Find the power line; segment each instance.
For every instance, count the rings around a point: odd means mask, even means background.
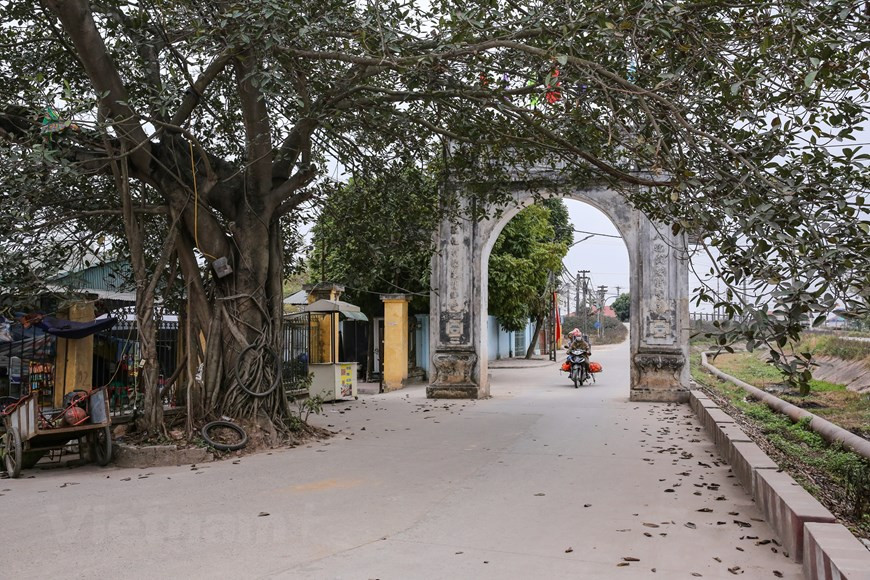
[[[595,236],[599,236],[613,238],[622,239],[622,235],[616,235],[599,233],[580,230],[571,228],[575,233],[588,234],[590,237]],[[583,238],[585,239],[580,241],[583,241],[589,238]]]

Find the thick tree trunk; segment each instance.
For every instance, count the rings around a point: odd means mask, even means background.
[[[258,216],[248,215],[247,219],[240,219],[232,231],[237,250],[230,258],[232,273],[215,281],[215,290],[210,327],[202,330],[207,339],[205,360],[207,364],[205,393],[209,396],[204,412],[250,420],[267,420],[280,429],[289,412],[281,378],[282,328],[282,281],[283,263],[277,219],[272,224]]]

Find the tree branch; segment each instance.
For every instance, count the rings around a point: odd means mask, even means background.
[[[181,104],[171,119],[171,125],[182,126],[186,123],[193,111],[200,101],[204,93],[209,86],[219,75],[230,61],[230,56],[226,52],[221,54],[213,60],[196,81],[189,87]]]
[[[272,163],[273,155],[269,117],[265,97],[254,84],[253,76],[256,72],[256,59],[253,49],[248,49],[234,60],[236,72],[236,80],[245,128],[247,147],[247,164],[252,174],[251,183],[254,195],[263,195],[272,190]]]
[[[127,103],[128,94],[116,67],[111,59],[91,13],[87,0],[41,0],[51,11],[57,15],[74,46],[78,57],[82,63],[101,102],[113,120],[113,124],[120,138],[128,142],[127,149],[131,150],[131,159],[137,170],[147,172],[150,162],[150,148],[147,135],[137,120],[136,114]]]

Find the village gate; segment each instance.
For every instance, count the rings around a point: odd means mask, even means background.
[[[611,219],[626,243],[630,261],[631,320],[630,325],[631,378],[630,397],[632,401],[684,401],[687,397],[689,375],[688,352],[689,322],[688,303],[688,265],[685,234],[673,235],[670,226],[653,222],[626,202],[620,193],[608,188],[593,186],[548,194],[587,203],[600,210]],[[523,208],[534,202],[534,194],[519,182],[513,193],[513,203],[481,221],[444,219],[436,235],[437,249],[432,261],[432,287],[430,313],[430,384],[427,389],[428,398],[484,398],[489,396],[487,344],[488,261],[492,249],[503,227]]]

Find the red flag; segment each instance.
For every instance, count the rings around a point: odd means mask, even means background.
[[[554,349],[557,349],[561,347],[562,329],[560,315],[558,305],[558,295],[555,291],[553,294],[553,300],[555,315],[554,313],[555,327],[555,342]]]

